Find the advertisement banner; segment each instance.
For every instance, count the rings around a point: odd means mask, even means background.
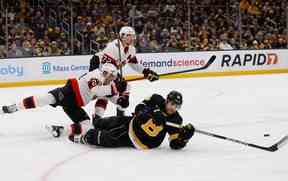
[[[77,77],[85,73],[89,70],[89,56],[68,56],[62,57],[56,57],[34,58],[4,59],[0,64],[0,82],[26,81],[41,80],[51,80],[66,79],[72,77]]]
[[[197,74],[214,73],[237,72],[243,72],[243,74],[248,71],[262,71],[284,70],[288,72],[288,62],[285,57],[288,57],[288,50],[284,49],[285,50],[250,50],[228,51],[189,52],[167,53],[155,53],[137,54],[137,59],[140,64],[155,71],[159,74],[203,67],[212,56],[216,55],[216,60],[206,69],[186,74]],[[78,77],[87,72],[89,69],[91,55],[87,55],[85,56],[69,56],[28,58],[6,59],[2,59],[0,65],[0,83],[11,82],[58,80],[64,80],[73,77]],[[124,70],[124,76],[132,76],[139,75],[137,72],[133,71],[127,64]]]

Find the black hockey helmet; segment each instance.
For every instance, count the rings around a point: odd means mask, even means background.
[[[180,109],[183,103],[183,97],[181,93],[177,91],[174,90],[170,92],[167,96],[166,100],[169,101],[173,102],[176,106],[177,109]]]

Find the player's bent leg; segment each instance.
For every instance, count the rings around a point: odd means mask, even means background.
[[[62,107],[67,106],[65,107],[74,106],[78,106],[77,101],[75,97],[75,94],[72,87],[71,82],[72,81],[68,80],[65,86],[54,89],[48,92],[53,95],[56,101],[52,104],[49,104],[53,107],[62,106]]]
[[[102,118],[93,123],[94,128],[99,129],[108,130],[112,129],[116,127],[118,127],[124,124],[124,125],[128,126],[130,121],[133,118],[130,116],[110,116],[112,117],[108,117]]]
[[[85,135],[82,140],[82,142],[87,144],[108,147],[125,147],[129,146],[129,147],[133,146],[133,145],[128,135],[129,125],[129,123],[132,118],[133,117],[109,117],[105,118],[100,118],[95,126],[95,129],[90,129]]]
[[[116,132],[107,130],[94,129],[90,129],[85,135],[86,136],[82,137],[82,143],[92,145],[107,147],[133,147],[133,145],[128,135],[128,128],[120,127],[118,128],[114,128],[118,130]]]
[[[90,118],[89,117],[85,110],[81,107],[73,106],[66,107],[68,106],[63,106],[62,108],[66,114],[73,122],[74,123],[67,127],[65,127],[57,125],[46,125],[45,127],[47,131],[55,137],[59,137],[63,135],[69,135],[69,139],[80,139],[78,138],[82,136],[81,135],[91,128]]]
[[[70,140],[79,141],[82,134],[86,132],[91,126],[90,125],[90,119],[88,115],[85,110],[81,107],[66,107],[67,106],[63,107],[63,109],[64,111],[73,122],[74,123],[70,125],[69,134],[69,138]]]
[[[90,120],[89,116],[88,115],[85,110],[81,107],[73,106],[62,106],[63,110],[70,119],[75,123],[80,123],[86,120]]]
[[[98,119],[96,120],[97,121],[93,120],[93,124],[94,128],[99,129],[108,130],[112,128],[116,127],[124,123],[122,122],[120,117],[113,116],[111,117],[107,117]]]

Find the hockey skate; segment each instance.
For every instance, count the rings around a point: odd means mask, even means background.
[[[14,105],[4,106],[2,106],[2,113],[6,114],[6,113],[10,114],[15,112],[18,111],[16,104],[12,104]]]
[[[61,134],[62,136],[64,132],[64,128],[63,126],[53,125],[46,125],[45,127],[48,132],[54,137],[57,138],[61,136]]]

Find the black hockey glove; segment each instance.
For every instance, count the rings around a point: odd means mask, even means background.
[[[158,80],[159,80],[159,75],[155,72],[151,70],[148,68],[144,68],[143,72],[141,73],[143,73],[145,78],[152,82]]]
[[[119,76],[118,77],[115,81],[115,84],[117,89],[120,94],[126,91],[127,89],[127,82],[123,77]]]
[[[190,123],[186,124],[188,125],[183,126],[180,130],[179,135],[179,139],[184,141],[187,142],[188,142],[190,138],[194,135],[195,130],[194,126]]]
[[[123,108],[127,108],[129,105],[129,96],[120,96],[117,100],[117,104],[121,106]]]
[[[100,62],[99,56],[95,55],[93,55],[93,56],[90,60],[89,72],[90,72],[94,70],[99,68]]]
[[[181,128],[180,127],[179,136],[177,139],[170,141],[170,147],[173,149],[180,149],[184,148],[189,140],[194,135],[195,129],[192,124],[190,124],[190,123],[186,125]]]

